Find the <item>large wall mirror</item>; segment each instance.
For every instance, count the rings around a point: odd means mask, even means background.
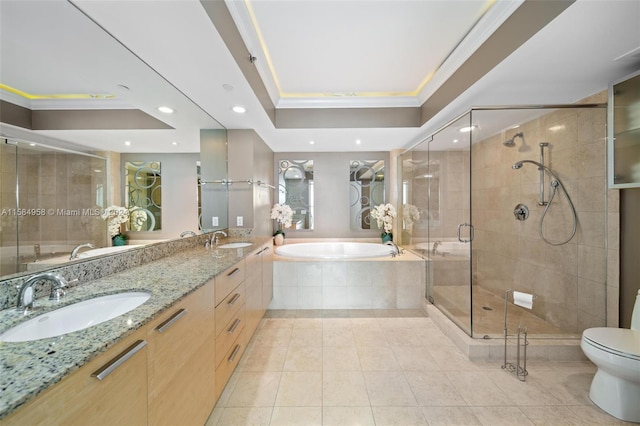
[[[159,161],[150,161],[148,162],[126,162],[125,167],[126,191],[126,206],[129,210],[129,216],[128,231],[152,231],[161,230],[161,213],[162,197],[161,164]]]
[[[293,211],[292,225],[291,228],[298,230],[310,230],[314,229],[314,190],[313,167],[313,160],[280,160],[278,167],[278,204],[288,204]]]
[[[350,226],[352,230],[363,230],[378,229],[376,222],[371,220],[370,213],[371,209],[377,205],[385,203],[385,160],[350,160]]]

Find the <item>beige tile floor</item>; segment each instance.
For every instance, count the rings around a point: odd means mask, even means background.
[[[208,420],[207,426],[276,425],[603,425],[625,424],[595,407],[588,398],[589,386],[595,370],[589,362],[528,362],[528,378],[524,383],[501,369],[499,363],[475,363],[468,360],[427,317],[418,311],[268,311]]]

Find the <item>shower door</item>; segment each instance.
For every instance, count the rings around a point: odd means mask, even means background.
[[[451,123],[435,135],[429,143],[429,171],[427,175],[429,183],[429,233],[427,249],[430,267],[429,298],[439,309],[443,311],[467,333],[472,336],[472,294],[471,290],[472,244],[474,237],[474,229],[471,223],[470,199],[471,195],[471,144],[473,128],[470,113]]]

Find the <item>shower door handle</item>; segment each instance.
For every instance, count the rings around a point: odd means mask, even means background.
[[[457,237],[460,242],[464,243],[468,243],[474,240],[474,229],[473,225],[470,224],[465,222],[466,223],[460,224],[458,225],[457,230]],[[464,226],[469,228],[469,239],[462,239],[461,236],[461,230]]]

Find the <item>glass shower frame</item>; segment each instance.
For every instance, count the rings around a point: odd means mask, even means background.
[[[586,104],[473,108],[450,122],[423,141],[401,155],[403,219],[416,207],[422,219],[411,221],[410,232],[404,224],[400,243],[428,259],[426,297],[469,335],[476,338],[500,338],[504,331],[505,296],[510,330],[521,324],[529,328],[530,338],[578,338],[585,328],[606,325],[607,196],[606,189],[606,104]],[[578,231],[566,245],[552,246],[541,240],[537,229],[544,207],[539,205],[542,173],[535,165],[527,163],[521,170],[513,170],[513,163],[522,160],[540,161],[541,149],[546,155],[544,161],[558,176],[572,197],[578,213]],[[557,240],[570,231],[570,213],[563,196],[558,192],[543,222],[543,231]],[[533,310],[516,306],[507,290],[516,290],[534,295]],[[528,206],[529,216],[526,221],[517,221],[514,215],[515,206],[522,203]],[[550,199],[552,177],[544,172],[545,199]],[[548,147],[540,148],[539,142],[549,142]],[[419,178],[428,181],[420,189]],[[515,145],[503,144],[513,138]],[[472,129],[466,133],[459,131],[465,127]]]

